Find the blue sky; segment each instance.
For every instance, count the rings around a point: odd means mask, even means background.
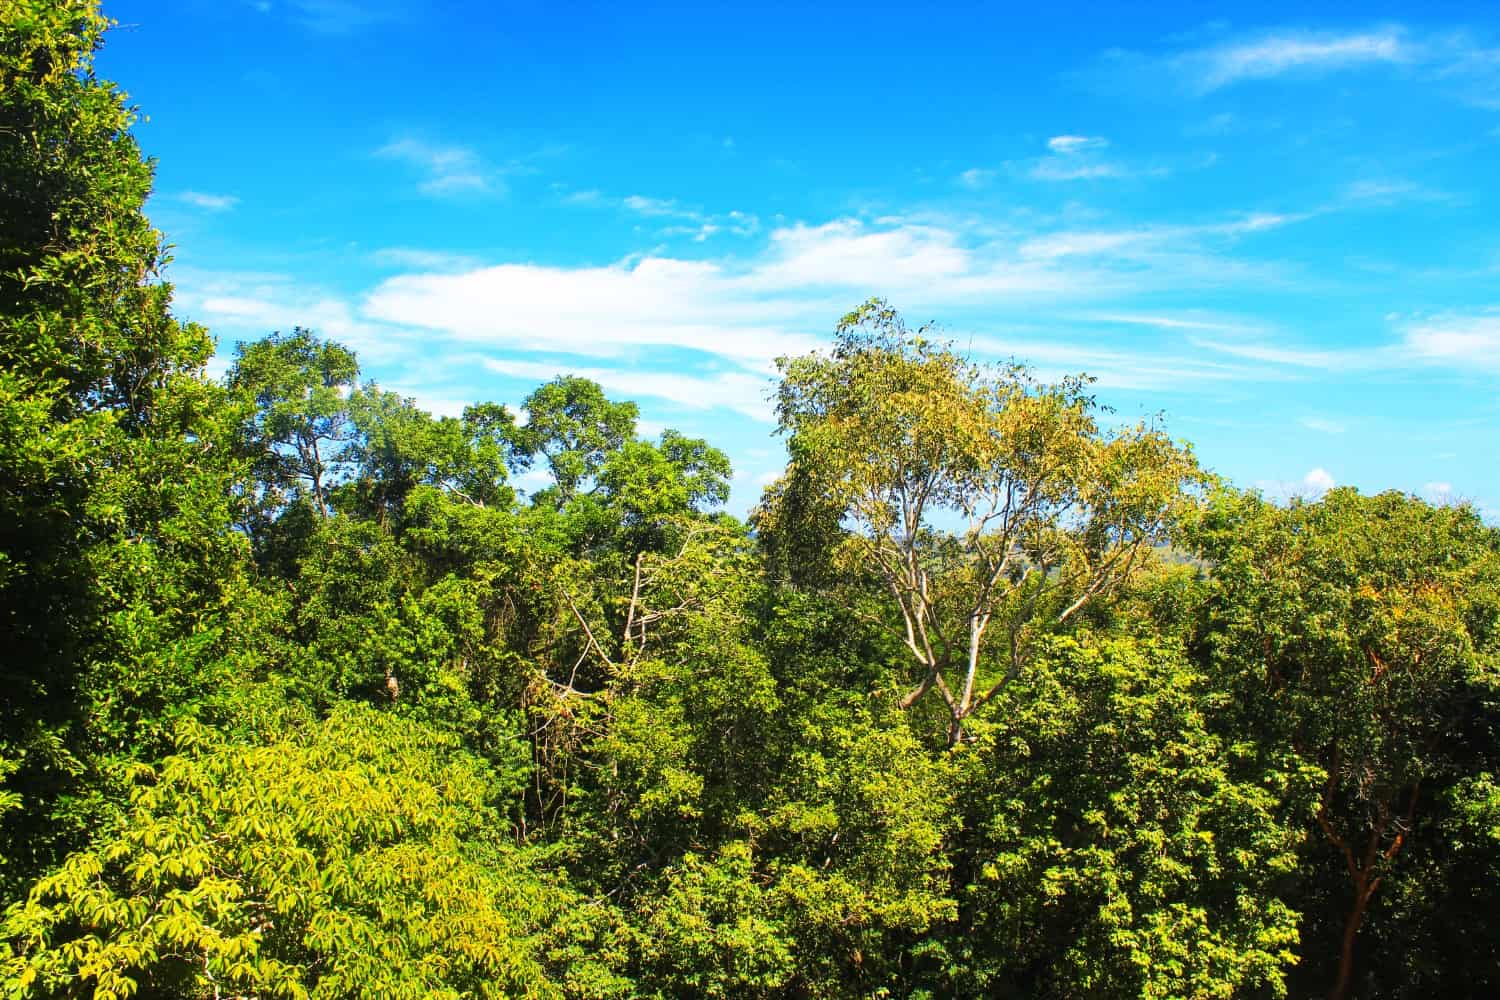
[[[1366,4],[1355,19],[1343,5],[1039,4],[660,6],[520,2],[426,7],[378,0],[120,0],[100,67],[150,116],[138,136],[161,164],[150,214],[174,244],[179,313],[209,325],[223,347],[301,323],[358,349],[367,374],[445,414],[481,398],[514,404],[553,373],[575,371],[640,404],[647,432],[671,425],[719,443],[736,463],[734,511],[744,511],[783,461],[766,400],[775,356],[817,347],[842,313],[874,294],[890,299],[914,323],[933,319],[976,357],[1030,361],[1044,376],[1087,370],[1119,421],[1159,413],[1214,471],[1280,496],[1343,484],[1470,500],[1500,514],[1500,190],[1500,16],[1475,4]]]

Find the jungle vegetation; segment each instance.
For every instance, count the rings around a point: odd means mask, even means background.
[[[1022,366],[981,366],[877,300],[844,316],[824,351],[782,359],[773,401],[790,461],[744,521],[724,513],[731,467],[714,445],[674,431],[644,437],[635,405],[565,373],[524,400],[526,418],[488,401],[440,418],[365,378],[351,350],[302,328],[239,345],[226,378],[206,377],[212,334],[173,313],[163,240],[142,211],[153,181],[123,93],[91,68],[108,25],[93,0],[0,0],[0,993],[7,997],[706,997],[1371,998],[1499,996],[1500,535],[1470,508],[1345,489],[1281,505],[1220,480],[1154,422],[1118,427],[1081,376],[1046,384]],[[527,493],[512,484],[531,469],[550,484]]]

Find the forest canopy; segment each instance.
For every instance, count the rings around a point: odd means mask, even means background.
[[[237,345],[223,379],[205,374],[216,341],[173,311],[164,240],[144,214],[154,169],[131,133],[136,113],[92,65],[109,25],[92,0],[4,0],[0,5],[0,716],[0,992],[9,997],[1302,997],[1494,996],[1500,989],[1497,655],[1500,651],[1500,534],[1473,509],[1344,488],[1282,504],[1221,480],[1156,422],[1118,426],[1083,374],[1049,383],[1022,365],[984,366],[876,299],[839,320],[825,349],[782,359],[772,393],[789,462],[743,521],[725,512],[732,469],[721,449],[672,429],[644,434],[637,406],[567,372],[534,389],[517,412],[487,400],[441,417],[364,377],[354,350],[301,327]]]

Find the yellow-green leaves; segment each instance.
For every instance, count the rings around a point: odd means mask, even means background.
[[[297,997],[373,996],[559,996],[543,965],[555,910],[575,903],[531,870],[525,856],[507,844],[504,830],[487,800],[489,782],[474,761],[423,728],[368,709],[347,708],[307,734],[258,748],[213,743],[165,761],[153,782],[141,786],[123,830],[94,851],[75,855],[5,916],[0,979],[14,996],[41,995],[79,981],[99,995],[132,996],[173,988]]]
[[[756,520],[774,555],[834,564],[843,580],[793,568],[791,578],[841,583],[854,592],[876,588],[890,598],[895,632],[915,662],[914,684],[900,695],[905,706],[929,695],[940,698],[950,718],[950,738],[958,739],[963,722],[1023,668],[1037,637],[1066,625],[1082,608],[1120,586],[1148,548],[1162,543],[1187,493],[1201,478],[1191,455],[1148,424],[1108,432],[1100,428],[1086,377],[1043,385],[1020,366],[980,367],[907,326],[878,299],[843,319],[832,352],[782,360],[777,412],[793,458],[785,478],[767,494]]]

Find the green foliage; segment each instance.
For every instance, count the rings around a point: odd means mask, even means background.
[[[172,316],[161,241],[141,212],[153,175],[130,134],[134,112],[91,68],[106,22],[88,0],[5,0],[0,18],[0,631],[0,992],[7,996],[1056,997],[1206,997],[1491,995],[1500,983],[1497,913],[1500,536],[1469,510],[1344,490],[1286,508],[1206,483],[1190,452],[1149,423],[1111,429],[1082,376],[1046,385],[1019,366],[976,366],[876,299],[843,319],[830,351],[784,360],[776,405],[792,459],[747,526],[723,513],[732,469],[721,450],[672,430],[639,438],[636,405],[564,374],[527,397],[523,421],[495,402],[442,418],[361,378],[354,353],[303,328],[240,346],[223,387],[204,379],[208,334]],[[511,477],[540,462],[553,485],[519,497]]]
[[[225,746],[201,728],[182,731],[182,752],[142,774],[124,829],[89,852],[75,855],[6,915],[2,931],[10,949],[3,968],[12,996],[44,995],[78,982],[100,997],[251,993],[281,996],[561,996],[565,977],[551,978],[545,956],[569,923],[586,917],[580,902],[535,872],[526,853],[511,847],[491,803],[497,791],[486,769],[422,727],[365,709],[345,709],[312,731],[263,747]]]
[[[995,723],[980,728],[961,756],[968,842],[962,851],[971,868],[961,904],[975,928],[954,943],[969,994],[1069,997],[1234,997],[1260,988],[1284,997],[1286,967],[1296,959],[1297,915],[1277,894],[1296,865],[1296,831],[1282,823],[1279,806],[1287,790],[1285,774],[1257,772],[1248,750],[1211,732],[1208,718],[1224,701],[1172,646],[1134,638],[1055,639],[1026,676],[1005,692]]]
[[[19,865],[7,875],[34,874],[83,837],[118,794],[110,762],[155,746],[158,731],[131,725],[114,710],[138,701],[187,714],[218,682],[200,671],[202,663],[223,663],[224,614],[244,588],[240,541],[228,533],[230,488],[241,471],[232,450],[233,409],[201,373],[211,346],[204,329],[180,323],[169,313],[171,289],[157,278],[164,259],[160,237],[141,212],[153,173],[129,132],[134,116],[115,87],[93,77],[92,58],[106,24],[92,3],[14,0],[0,18],[0,575],[0,623],[7,652],[0,676],[8,695],[0,712],[0,754],[14,762],[5,794],[22,796],[24,807],[0,818],[0,844]]]
[[[595,382],[572,376],[562,376],[534,391],[522,404],[528,416],[524,438],[526,452],[544,456],[553,475],[558,500],[565,502],[598,473],[608,455],[634,436],[638,410],[634,403],[609,401]]]
[[[1253,496],[1226,494],[1205,511],[1194,537],[1215,566],[1215,592],[1207,637],[1216,665],[1237,693],[1243,725],[1256,736],[1262,756],[1282,769],[1302,766],[1321,778],[1299,802],[1314,843],[1310,869],[1340,872],[1346,886],[1323,901],[1329,910],[1314,913],[1307,939],[1314,947],[1308,969],[1335,981],[1334,996],[1346,996],[1353,984],[1356,939],[1367,913],[1400,879],[1433,797],[1469,771],[1493,767],[1493,739],[1474,732],[1469,721],[1494,702],[1500,649],[1500,537],[1467,508],[1437,508],[1393,492],[1369,497],[1341,488],[1318,502],[1277,509]]]
[[[1100,428],[1086,378],[1068,378],[1055,385],[1038,384],[1023,367],[981,368],[930,339],[927,327],[913,331],[884,302],[873,300],[841,321],[832,352],[778,361],[783,373],[777,411],[792,459],[784,483],[770,491],[755,521],[774,549],[831,563],[864,591],[873,583],[893,599],[892,629],[902,636],[918,670],[901,701],[908,707],[932,691],[947,707],[951,740],[958,740],[964,723],[1023,670],[1036,639],[1069,624],[1079,611],[1129,578],[1144,552],[1163,542],[1188,489],[1200,479],[1191,455],[1148,424],[1109,433]]]
[[[310,332],[297,327],[289,337],[276,333],[253,344],[239,344],[226,381],[229,389],[248,395],[254,403],[243,429],[244,445],[255,458],[257,493],[251,528],[300,501],[310,502],[323,517],[328,515],[330,490],[341,480],[343,450],[353,433],[345,397],[357,384],[359,369],[354,354],[338,344],[323,341]]]

